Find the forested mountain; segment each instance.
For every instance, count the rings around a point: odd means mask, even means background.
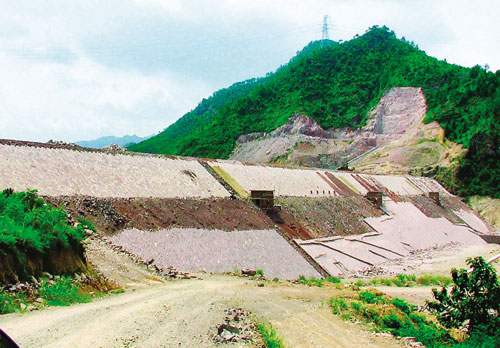
[[[481,134],[481,142],[494,144],[500,133],[500,71],[493,73],[482,67],[465,68],[428,56],[415,45],[397,37],[395,33],[384,27],[372,27],[363,35],[341,44],[314,42],[310,44],[287,64],[263,78],[249,80],[218,91],[157,136],[130,147],[133,151],[218,158],[228,158],[239,135],[262,131],[269,132],[284,124],[294,112],[300,112],[318,121],[323,128],[338,127],[357,128],[365,124],[368,110],[376,104],[384,92],[391,87],[408,86],[422,87],[426,97],[428,106],[427,121],[438,121],[445,130],[447,138],[468,147],[474,134]],[[499,182],[497,176],[484,179],[490,180],[489,189],[483,192],[478,188],[471,191],[486,194]],[[468,168],[480,168],[485,171],[484,166],[474,166],[469,163]]]

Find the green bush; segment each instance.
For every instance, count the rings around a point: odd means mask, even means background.
[[[328,277],[324,279],[326,280],[325,281],[332,283],[341,283],[341,279],[336,277]]]
[[[347,304],[345,300],[341,298],[330,298],[329,303],[333,313],[336,314],[340,314],[340,313],[348,308]]]
[[[402,324],[398,316],[392,313],[391,314],[382,318],[382,322],[384,327],[386,328],[393,329],[399,329],[402,325]]]
[[[48,205],[38,196],[36,191],[16,192],[8,189],[0,192],[0,252],[7,253],[16,253],[16,251],[26,251],[31,249],[43,253],[51,248],[66,247],[74,246],[80,243],[86,235],[84,228],[93,228],[89,222],[76,227],[70,226],[67,222],[66,213],[60,209],[54,208]]]
[[[492,334],[487,334],[486,330],[482,329],[472,333],[468,339],[463,342],[458,343],[451,346],[450,348],[498,348],[500,340],[500,331]]]
[[[384,298],[381,296],[380,296],[368,291],[364,291],[359,293],[359,299],[363,302],[370,304],[375,304],[382,303],[382,304],[386,302]]]
[[[403,300],[398,298],[395,298],[391,303],[397,308],[403,312],[410,315],[411,309],[410,305]]]
[[[465,325],[470,333],[476,332],[480,327],[490,333],[497,333],[500,329],[500,286],[495,269],[481,257],[467,259],[467,263],[473,271],[470,273],[465,269],[458,270],[454,269],[452,271],[453,284],[450,292],[444,287],[439,291],[433,288],[433,294],[436,301],[427,302],[429,309],[437,314],[438,320],[447,327],[452,328],[457,328]]]

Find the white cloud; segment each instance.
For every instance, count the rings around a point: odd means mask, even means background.
[[[200,100],[207,92],[206,87],[196,81],[181,81],[174,75],[146,76],[136,72],[127,72],[106,68],[81,56],[72,64],[61,64],[46,62],[33,62],[28,59],[16,57],[0,57],[0,75],[2,79],[0,86],[0,101],[3,111],[0,115],[0,133],[2,137],[45,141],[51,138],[67,140],[79,140],[108,134],[121,135],[136,133],[143,136],[154,133],[172,122],[181,114],[193,107],[192,100]]]
[[[496,15],[500,12],[500,2],[493,0],[471,2],[462,0],[422,1],[382,0],[376,1],[350,0],[217,0],[18,0],[0,2],[0,106],[0,138],[6,137],[44,141],[53,138],[73,141],[105,135],[123,135],[127,133],[150,134],[163,129],[214,91],[242,79],[262,75],[277,68],[310,41],[320,38],[323,15],[331,16],[331,38],[346,40],[374,25],[387,25],[399,35],[414,41],[429,54],[468,66],[488,63],[492,70],[500,69],[500,25]]]

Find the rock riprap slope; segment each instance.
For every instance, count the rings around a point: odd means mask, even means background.
[[[173,267],[182,271],[196,271],[219,272],[239,270],[245,268],[262,269],[267,277],[276,277],[284,279],[295,279],[300,275],[320,277],[320,276],[311,265],[306,262],[303,257],[274,230],[259,230],[237,231],[228,232],[219,230],[187,229],[174,228],[166,230],[152,231],[143,231],[135,229],[125,230],[113,236],[108,237],[113,243],[121,246],[136,255],[146,260],[154,259],[154,264],[161,268]]]
[[[373,230],[373,232],[355,236],[320,238],[297,242],[307,253],[333,275],[345,275],[354,274],[360,269],[407,257],[416,251],[439,247],[452,243],[467,245],[481,245],[486,243],[476,232],[488,232],[488,228],[481,220],[471,213],[462,210],[453,212],[465,222],[459,225],[451,222],[443,216],[434,218],[428,216],[410,202],[395,202],[387,197],[382,207],[386,214],[379,217],[370,217],[363,219]]]
[[[316,169],[299,169],[247,164],[241,162],[217,160],[208,162],[214,169],[240,192],[247,196],[252,190],[273,190],[275,195],[279,197],[330,197],[360,195],[364,195],[369,191],[381,191],[388,195],[420,195],[435,191],[445,195],[450,195],[441,185],[431,178],[417,178],[401,175],[374,175]]]
[[[0,144],[0,187],[9,188],[20,191],[28,189],[37,189],[41,195],[51,196],[72,195],[84,195],[96,197],[123,197],[196,198],[221,197],[229,197],[228,191],[204,169],[197,160],[163,158],[155,156],[117,154],[31,146],[17,146]]]

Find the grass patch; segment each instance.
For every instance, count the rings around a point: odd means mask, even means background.
[[[250,194],[235,180],[230,176],[230,174],[225,171],[219,166],[212,166],[212,167],[217,174],[223,178],[225,182],[226,182],[243,198],[250,198]]]
[[[357,286],[374,285],[392,286],[401,287],[424,286],[430,286],[432,285],[443,286],[445,287],[451,284],[452,280],[450,277],[435,275],[425,275],[418,277],[414,275],[408,274],[399,274],[394,277],[390,278],[376,278],[366,282],[359,280],[355,283]]]
[[[90,272],[84,276],[56,276],[52,279],[46,278],[40,278],[36,284],[32,283],[23,286],[21,290],[15,290],[11,291],[10,288],[5,288],[0,291],[0,314],[5,314],[37,308],[38,309],[48,306],[68,306],[75,303],[84,303],[91,302],[93,298],[101,297],[107,294],[115,294],[123,292],[124,290],[104,279],[99,277],[95,272]]]
[[[285,348],[285,347],[282,342],[282,341],[278,336],[273,326],[270,323],[266,325],[264,324],[258,324],[257,327],[265,342],[267,348]]]
[[[393,299],[380,292],[372,291],[359,291],[357,298],[334,298],[330,299],[329,304],[333,314],[339,315],[344,319],[356,318],[358,320],[367,324],[373,325],[376,331],[389,332],[395,336],[408,337],[416,337],[417,340],[430,348],[448,346],[454,342],[446,329],[433,321],[430,316],[417,312],[415,307],[398,298]]]
[[[312,277],[308,278],[302,275],[300,275],[298,279],[294,281],[295,283],[309,286],[313,286],[322,287],[324,283],[340,284],[342,279],[334,277],[329,277],[321,279],[315,278],[317,277]]]
[[[47,279],[42,279],[41,285],[38,289],[39,296],[43,299],[46,300],[48,305],[53,306],[67,306],[73,303],[86,303],[92,301],[92,295],[83,289],[79,283],[74,282],[72,278],[67,276],[59,278],[57,281],[52,282]]]

